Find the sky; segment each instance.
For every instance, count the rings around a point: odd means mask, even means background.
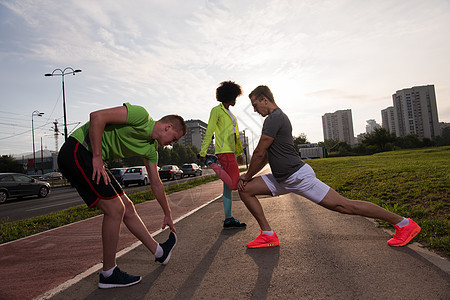
[[[237,116],[240,130],[245,129],[249,140],[249,151],[253,150],[260,136],[263,119],[253,111],[247,95],[258,85],[269,85],[279,107],[290,117],[294,136],[305,134],[310,143],[323,141],[322,115],[339,110],[352,109],[354,135],[365,132],[366,120],[374,119],[381,125],[381,110],[392,105],[392,94],[401,89],[432,84],[435,88],[440,122],[450,122],[450,0],[416,1],[381,0],[375,1],[343,0],[188,0],[131,0],[126,1],[86,0],[0,0],[0,155],[20,155],[33,152],[32,123],[34,123],[35,147],[54,150],[62,145],[64,138],[60,133],[55,140],[54,123],[57,119],[59,130],[63,133],[62,76],[44,77],[45,73],[69,67],[83,72],[64,77],[68,129],[69,133],[87,121],[92,111],[121,105],[125,102],[144,106],[155,120],[172,113],[180,114],[185,120],[198,119],[208,122],[210,109],[217,105],[215,90],[221,81],[231,80],[241,85],[245,93],[230,110]],[[32,116],[34,111],[44,112],[44,116]]]

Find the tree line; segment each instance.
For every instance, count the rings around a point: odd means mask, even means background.
[[[380,128],[371,133],[365,134],[361,142],[353,146],[343,141],[331,140],[326,140],[317,144],[325,148],[329,157],[338,156],[365,155],[373,154],[378,152],[436,146],[446,146],[450,145],[450,127],[445,127],[441,135],[433,138],[420,138],[414,134],[410,134],[402,137],[398,137],[394,134],[390,133],[384,128]],[[158,152],[159,157],[158,164],[160,166],[171,164],[180,166],[186,163],[199,162],[197,158],[198,148],[194,146],[184,146],[176,142],[172,147],[159,147]],[[0,172],[11,172],[24,173],[23,167],[11,156],[7,155],[0,156]],[[108,168],[126,167],[143,165],[143,159],[140,157],[130,157],[106,162]],[[294,138],[294,144],[297,150],[300,144],[309,144],[307,137],[303,132],[300,135]]]
[[[184,146],[176,142],[172,147],[167,146],[158,148],[158,166],[169,165],[174,165],[181,166],[186,163],[191,163],[198,162],[197,155],[200,152],[196,146]],[[137,156],[135,157],[130,157],[106,162],[109,169],[110,168],[127,167],[143,165],[144,163],[143,159]]]
[[[433,138],[420,138],[415,134],[410,134],[402,137],[398,137],[394,134],[389,132],[383,128],[376,129],[371,133],[365,134],[360,143],[354,145],[350,145],[346,142],[334,140],[326,140],[323,142],[319,142],[319,146],[323,147],[327,150],[328,156],[340,156],[363,155],[367,155],[387,151],[428,147],[437,146],[446,146],[450,145],[450,127],[445,127],[441,135]],[[294,138],[294,140],[305,141],[305,135],[301,134],[298,138]]]

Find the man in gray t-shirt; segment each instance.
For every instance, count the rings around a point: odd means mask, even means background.
[[[394,213],[388,211],[370,202],[348,199],[340,195],[333,189],[318,179],[310,166],[301,160],[293,143],[291,122],[276,104],[272,93],[267,86],[259,86],[249,94],[254,111],[266,118],[258,145],[253,153],[247,173],[240,177],[238,187],[241,199],[260,225],[261,233],[256,239],[248,243],[247,247],[252,248],[271,247],[279,245],[279,240],[275,232],[273,232],[265,216],[261,204],[255,195],[281,195],[289,193],[296,193],[328,209],[345,214],[359,215],[386,221],[393,225],[396,230],[393,238],[388,241],[389,246],[404,246],[409,242],[420,232],[420,228],[413,220],[404,218]],[[273,173],[254,177],[268,162]]]
[[[292,133],[292,127],[290,121],[280,108],[276,108],[272,112],[265,120],[263,125],[262,134],[273,138],[274,139],[267,151],[268,161],[272,169],[272,173],[277,181],[281,182],[285,180],[299,169],[305,164],[298,155],[293,142]]]

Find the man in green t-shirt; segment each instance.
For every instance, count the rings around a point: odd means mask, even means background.
[[[168,115],[155,122],[143,107],[124,103],[123,106],[95,111],[90,114],[90,121],[79,128],[70,136],[61,148],[58,157],[58,164],[62,173],[72,184],[89,207],[98,206],[104,213],[102,228],[103,256],[103,270],[99,275],[99,288],[108,288],[129,286],[140,282],[141,276],[130,275],[120,270],[116,264],[116,251],[122,222],[155,256],[155,261],[165,264],[169,261],[172,251],[176,244],[175,228],[172,219],[171,212],[157,168],[158,154],[157,149],[158,145],[172,145],[186,134],[186,125],[182,117],[175,115]],[[159,244],[153,239],[137,213],[133,204],[109,170],[104,167],[104,161],[132,156],[139,156],[143,157],[153,192],[164,213],[162,228],[169,226],[171,232],[168,239],[165,243]]]

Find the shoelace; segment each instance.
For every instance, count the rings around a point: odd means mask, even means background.
[[[121,271],[120,272],[118,275],[119,279],[122,280],[129,280],[134,276],[132,276],[125,272]]]

